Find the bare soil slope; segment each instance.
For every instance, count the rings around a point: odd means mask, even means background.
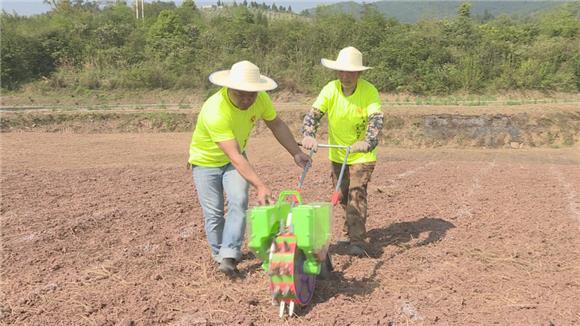
[[[259,261],[248,253],[241,265],[242,277],[233,281],[219,274],[208,256],[199,204],[196,200],[190,173],[185,167],[189,133],[138,134],[81,134],[3,133],[1,154],[2,160],[0,217],[2,248],[0,322],[21,325],[146,325],[164,323],[175,325],[262,325],[277,324],[300,325],[363,325],[412,324],[471,325],[490,324],[515,325],[571,325],[580,323],[580,239],[580,159],[576,149],[464,150],[412,150],[381,148],[379,163],[370,186],[369,257],[359,259],[346,256],[342,247],[331,246],[336,271],[331,280],[318,283],[313,304],[300,311],[298,317],[280,322],[276,308],[270,305],[267,275],[259,269]],[[275,191],[295,187],[300,171],[279,145],[265,135],[251,140],[249,157]],[[329,199],[331,192],[326,154],[317,154],[315,165],[307,178],[304,196],[309,201]],[[336,209],[334,229],[338,231],[340,215]]]

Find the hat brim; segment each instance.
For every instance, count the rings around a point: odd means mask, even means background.
[[[268,77],[261,75],[260,76],[259,82],[253,83],[247,82],[243,83],[232,81],[230,77],[230,70],[223,70],[212,73],[209,77],[210,82],[216,85],[225,87],[237,90],[250,92],[267,91],[277,88],[277,83],[272,79]]]
[[[363,66],[347,65],[341,64],[336,61],[322,58],[324,59],[321,59],[321,64],[327,68],[334,70],[341,71],[347,71],[351,72],[362,71],[368,70],[373,68],[371,67]]]

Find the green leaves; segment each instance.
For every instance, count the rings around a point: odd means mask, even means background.
[[[363,75],[382,91],[424,94],[447,94],[457,92],[490,92],[513,89],[528,89],[566,91],[578,91],[580,86],[579,20],[580,4],[568,3],[548,12],[542,12],[530,18],[518,19],[505,16],[493,17],[478,20],[468,3],[459,5],[455,16],[444,20],[423,20],[413,24],[405,24],[384,16],[371,5],[364,5],[354,16],[322,7],[306,15],[296,15],[282,10],[274,11],[253,1],[238,1],[237,6],[209,9],[197,8],[193,0],[184,0],[180,6],[170,2],[145,2],[145,20],[135,20],[135,10],[122,2],[100,8],[92,1],[68,1],[50,0],[54,9],[47,14],[23,18],[2,13],[2,59],[1,82],[3,88],[16,88],[24,83],[53,75],[58,82],[66,75],[66,83],[53,83],[55,87],[90,88],[208,88],[207,75],[213,71],[227,68],[238,60],[250,60],[259,65],[263,73],[275,78],[283,89],[293,92],[316,93],[322,85],[335,77],[334,72],[320,66],[320,58],[335,58],[340,48],[353,45],[363,52],[366,65],[374,67]]]

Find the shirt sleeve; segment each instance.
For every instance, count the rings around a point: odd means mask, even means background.
[[[260,92],[258,96],[260,96],[261,105],[263,106],[263,110],[262,113],[261,118],[266,121],[271,121],[275,119],[277,115],[270,97],[269,96],[266,92]]]
[[[374,87],[373,86],[369,93],[370,102],[367,107],[367,116],[371,117],[370,116],[377,113],[382,113],[380,96],[376,88]]]
[[[315,137],[320,124],[320,121],[325,114],[318,109],[312,108],[305,116],[303,120],[303,125],[302,132],[304,136]]]
[[[368,117],[369,119],[366,132],[365,137],[366,142],[368,143],[370,147],[369,151],[374,150],[379,143],[379,136],[380,132],[383,127],[384,117],[383,113],[374,113]]]
[[[203,114],[201,117],[203,125],[206,129],[210,137],[213,142],[220,142],[235,139],[234,133],[230,124],[229,119],[225,119],[216,114],[211,115]]]
[[[313,108],[317,109],[323,113],[327,113],[332,103],[331,102],[333,94],[331,84],[327,84],[322,90],[320,93],[312,106]]]

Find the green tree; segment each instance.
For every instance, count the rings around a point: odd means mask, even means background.
[[[471,4],[467,2],[462,2],[458,8],[457,14],[459,17],[466,18],[470,18],[471,16],[471,9],[472,5]]]
[[[193,0],[184,0],[180,6],[164,1],[146,1],[145,22],[135,20],[134,11],[125,1],[102,6],[96,1],[74,0],[46,0],[54,8],[47,14],[24,17],[1,14],[2,46],[2,63],[1,80],[3,88],[16,88],[24,83],[48,76],[52,87],[122,87],[127,88],[178,87],[209,87],[206,76],[243,58],[258,63],[263,71],[280,81],[281,88],[301,92],[315,92],[335,75],[320,65],[320,57],[334,57],[339,49],[351,45],[360,49],[365,55],[366,64],[375,67],[364,75],[382,90],[423,94],[447,94],[455,92],[490,92],[515,89],[534,89],[546,91],[577,91],[580,87],[579,21],[580,4],[566,3],[554,9],[523,18],[503,16],[474,17],[470,3],[458,4],[455,18],[423,20],[413,24],[403,24],[393,19],[388,19],[372,5],[364,4],[359,14],[350,14],[326,8],[320,8],[294,16],[269,15],[266,10],[291,11],[291,7],[244,1],[237,7],[228,6],[218,11],[198,11]]]
[[[194,1],[192,0],[183,0],[181,7],[183,8],[190,9],[194,11],[197,11],[198,9]]]
[[[165,10],[160,13],[155,22],[149,29],[147,35],[147,44],[146,49],[149,55],[155,59],[163,61],[167,60],[172,61],[188,60],[188,57],[192,55],[193,45],[185,27],[179,17],[175,12],[169,10]]]
[[[580,3],[569,3],[554,9],[554,10],[540,14],[539,25],[541,32],[552,37],[557,37],[559,36],[567,38],[574,38],[577,36],[580,29],[580,21],[579,17],[580,9]]]
[[[47,52],[39,38],[29,35],[25,35],[16,30],[15,25],[19,18],[2,12],[0,16],[2,35],[2,50],[0,53],[1,60],[0,79],[0,87],[7,89],[13,89],[17,88],[23,83],[50,74],[55,68],[56,64],[53,58]]]

